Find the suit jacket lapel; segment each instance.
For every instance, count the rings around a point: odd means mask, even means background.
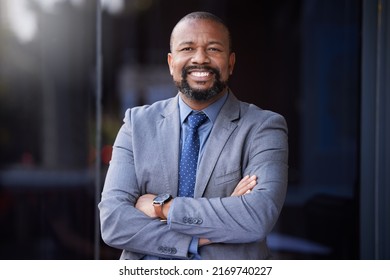
[[[198,170],[194,196],[198,198],[202,196],[213,172],[219,156],[230,136],[238,125],[233,121],[238,119],[240,115],[240,107],[239,102],[234,95],[230,92],[229,96],[221,110],[218,116],[208,139]]]
[[[180,139],[180,122],[178,104],[178,95],[177,97],[172,99],[166,108],[162,113],[162,119],[157,122],[157,131],[162,133],[158,135],[157,143],[161,142],[161,148],[156,147],[156,153],[158,153],[161,161],[162,169],[162,179],[165,179],[160,183],[164,183],[167,191],[174,196],[176,196],[178,191],[178,170]]]

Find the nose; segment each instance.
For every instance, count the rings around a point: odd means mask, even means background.
[[[210,63],[210,59],[208,55],[206,50],[202,48],[198,48],[200,49],[196,49],[196,51],[192,57],[191,60],[192,63],[197,64],[201,64]]]

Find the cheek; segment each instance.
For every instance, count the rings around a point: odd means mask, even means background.
[[[181,72],[180,68],[177,63],[173,62],[170,65],[170,72],[171,76],[175,77],[174,78],[178,76],[178,74],[179,76]]]
[[[226,81],[228,80],[231,73],[231,71],[229,67],[225,67],[227,68],[222,68],[221,71],[221,80]]]
[[[181,80],[181,78],[182,68],[177,66],[176,64],[175,66],[171,67],[171,76],[172,76],[174,80]]]
[[[216,62],[216,65],[219,65],[219,69],[221,77],[221,80],[226,81],[228,80],[231,74],[232,70],[232,68],[230,64],[228,62],[230,61],[224,60],[218,60],[220,61]]]

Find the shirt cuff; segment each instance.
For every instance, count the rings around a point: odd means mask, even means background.
[[[175,203],[175,199],[173,199],[171,205],[170,205],[167,217],[167,224],[170,225],[171,223],[171,217],[170,213],[173,211]]]
[[[194,254],[192,255],[197,256],[198,254],[198,245],[199,239],[195,237],[193,237],[189,246],[189,253]]]

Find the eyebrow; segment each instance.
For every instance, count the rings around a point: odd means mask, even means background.
[[[193,41],[186,41],[179,43],[177,46],[179,47],[184,45],[188,45],[195,44],[195,42]],[[206,45],[217,45],[224,46],[222,45],[224,44],[219,41],[211,41]]]
[[[195,43],[192,41],[185,41],[180,43],[176,46],[188,45],[193,44]]]

